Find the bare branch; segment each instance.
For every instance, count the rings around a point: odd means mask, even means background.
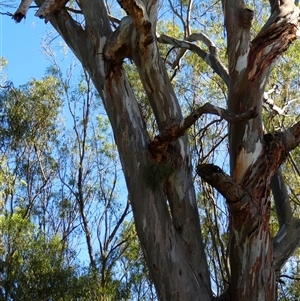
[[[14,15],[12,13],[8,12],[5,13],[1,12],[0,11],[0,15],[6,15],[11,17],[14,18]]]
[[[109,14],[108,13],[109,20],[114,23],[119,24],[121,23],[121,20]]]
[[[77,57],[85,67],[86,62],[83,62],[83,54],[85,46],[87,42],[87,38],[81,25],[76,22],[67,11],[66,9],[59,10],[59,16],[51,19],[51,23],[61,36],[63,36],[66,42],[73,52],[76,53]],[[39,5],[43,4],[41,0],[34,0]]]
[[[193,3],[193,0],[189,0],[187,12],[186,23],[186,27],[187,35],[189,36],[191,34],[190,19],[191,12]]]
[[[188,36],[186,40],[189,41],[200,41],[204,43],[209,49],[211,48],[216,49],[216,45],[215,44],[208,36],[203,33],[197,32],[199,33],[194,33]]]
[[[180,62],[182,58],[185,54],[187,50],[185,48],[181,48],[183,49],[180,49],[176,56],[175,60],[170,64],[172,69],[174,69],[176,73],[177,71],[178,70],[180,66]],[[170,49],[173,50],[174,46],[173,48]]]
[[[287,275],[283,274],[278,277],[280,278],[287,278],[293,280],[300,281],[300,277],[294,277]]]
[[[118,220],[114,228],[105,243],[106,244],[112,243],[111,242],[116,235],[117,232],[123,222],[125,218],[128,214],[130,206],[130,202],[128,198],[126,205],[126,206],[121,216]]]
[[[192,51],[201,57],[213,70],[215,72],[223,79],[224,83],[228,86],[229,82],[228,70],[219,59],[216,46],[214,44],[206,35],[198,33],[199,34],[193,34],[186,39],[188,40],[180,40],[163,34],[157,37],[158,42],[165,44],[169,44],[174,46],[178,48],[188,49]],[[209,49],[209,53],[208,53],[195,44],[189,41],[189,40],[193,41],[200,40],[207,45]]]
[[[248,110],[248,111],[242,114],[238,115],[231,113],[226,110],[208,103],[206,103],[201,107],[197,109],[184,119],[179,122],[174,124],[167,128],[159,135],[155,137],[151,143],[149,148],[155,159],[159,162],[166,151],[168,145],[172,142],[183,136],[187,129],[189,129],[202,115],[207,113],[219,116],[227,121],[231,123],[238,123],[247,120],[251,119],[257,116],[256,108]]]
[[[67,11],[77,14],[81,14],[82,15],[83,14],[81,10],[75,9],[70,7],[66,7]]]
[[[290,152],[288,159],[291,164],[293,167],[297,175],[300,177],[300,170],[298,165],[291,153]]]
[[[268,91],[263,93],[263,100],[266,105],[272,110],[273,115],[281,115],[285,116],[289,106],[296,101],[300,100],[299,99],[299,98],[292,99],[286,102],[282,108],[281,108],[275,104],[275,102],[270,96],[271,94],[278,93],[278,89],[277,85],[273,85],[273,87]]]
[[[181,22],[184,29],[186,28],[186,26],[183,16],[179,13],[177,9],[175,9],[173,3],[169,0],[168,0],[170,7],[173,13],[173,14],[177,16]]]
[[[13,87],[13,83],[11,82],[5,82],[4,85],[1,85],[0,83],[0,89],[7,89],[7,90],[15,88]]]

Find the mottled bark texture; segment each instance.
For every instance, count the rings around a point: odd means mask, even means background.
[[[275,262],[273,258],[273,246],[269,228],[270,202],[270,187],[272,176],[284,161],[289,151],[299,143],[297,131],[291,137],[289,132],[264,135],[261,109],[263,96],[269,75],[276,60],[289,46],[293,40],[297,38],[299,22],[299,9],[294,5],[294,1],[271,1],[271,16],[256,37],[250,42],[250,33],[252,12],[245,7],[244,1],[234,0],[236,1],[225,0],[223,6],[228,42],[229,78],[228,105],[229,112],[240,114],[252,107],[257,107],[258,115],[253,119],[237,124],[229,124],[229,142],[230,164],[232,179],[245,193],[245,197],[238,201],[232,201],[230,197],[226,195],[230,216],[230,233],[229,254],[231,269],[230,293],[232,300],[275,300],[275,266],[280,267],[279,259],[286,250],[280,253],[275,239],[274,246]],[[279,196],[274,183],[273,190],[277,199],[278,211],[283,212],[279,205],[283,200],[278,200]],[[289,144],[290,139],[296,142],[292,148]],[[288,221],[293,222],[290,216]]]
[[[299,10],[292,1],[270,1],[271,13],[269,19],[258,35],[250,42],[250,32],[253,13],[242,0],[222,0],[228,42],[228,68],[221,63],[215,44],[204,34],[191,34],[190,29],[185,40],[179,40],[163,35],[156,39],[158,0],[118,0],[127,14],[113,32],[103,0],[78,0],[84,20],[82,25],[76,22],[64,7],[65,1],[52,1],[35,0],[40,8],[38,15],[50,21],[75,54],[91,77],[102,99],[113,129],[128,189],[136,227],[149,271],[160,300],[202,301],[213,300],[209,273],[202,238],[194,187],[188,139],[185,131],[204,113],[219,115],[229,121],[230,176],[225,174],[221,169],[211,165],[198,166],[198,174],[223,194],[226,199],[230,215],[229,255],[231,270],[229,289],[220,296],[220,300],[275,300],[275,273],[299,245],[300,222],[292,216],[288,199],[279,169],[289,152],[299,144],[300,136],[299,123],[282,133],[273,133],[265,135],[262,123],[262,100],[268,77],[276,60],[297,37],[299,22]],[[197,53],[224,81],[228,88],[228,111],[207,104],[184,118],[157,47],[157,40],[182,49],[180,55],[187,50]],[[122,67],[124,58],[129,58],[135,63],[157,123],[160,134],[151,142],[137,103]],[[272,242],[269,229],[270,191],[272,187],[281,230]],[[192,42],[200,40],[206,45],[208,50],[204,51]]]
[[[268,226],[270,200],[269,196],[270,182],[270,174],[277,173],[273,178],[273,182],[278,181],[280,174],[277,168],[285,161],[287,154],[299,144],[300,122],[293,127],[283,133],[268,134],[264,136],[264,145],[257,159],[247,171],[241,183],[237,183],[233,178],[227,175],[218,167],[211,164],[203,164],[198,166],[197,171],[202,178],[214,187],[226,198],[230,216],[230,244],[229,248],[231,268],[231,282],[230,294],[233,300],[275,300],[275,275],[276,269],[280,269],[285,259],[293,253],[299,244],[299,234],[294,233],[299,229],[299,221],[293,218],[286,206],[281,204],[282,215],[281,220],[285,220],[282,225],[281,230],[274,239],[274,260],[272,250],[272,244]],[[288,230],[286,226],[287,220],[290,225]],[[280,244],[281,240],[285,241],[286,245]]]
[[[149,151],[149,139],[145,125],[136,101],[121,65],[123,57],[130,57],[137,66],[156,119],[158,126],[162,130],[172,122],[182,120],[181,110],[160,57],[155,38],[155,27],[157,16],[157,1],[119,1],[129,16],[123,19],[118,29],[113,33],[111,29],[104,1],[81,0],[80,2],[85,22],[84,28],[74,21],[65,8],[49,16],[50,21],[76,55],[91,76],[96,87],[103,100],[108,115],[112,125],[122,164],[132,206],[137,231],[150,273],[161,300],[211,300],[212,296],[208,269],[202,241],[200,225],[193,183],[192,169],[190,165],[188,140],[185,135],[179,138],[168,155],[169,160],[168,164],[172,166],[172,176],[164,185],[164,179],[151,179],[153,169],[158,168]],[[168,198],[171,209],[171,215],[166,202]],[[44,1],[35,1],[40,6]]]

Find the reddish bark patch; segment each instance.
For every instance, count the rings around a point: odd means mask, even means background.
[[[270,28],[259,34],[252,42],[250,48],[250,52],[248,57],[249,75],[249,80],[252,84],[261,76],[265,69],[271,65],[282,53],[286,51],[292,42],[297,39],[297,28],[294,24],[286,23],[282,25],[278,22],[273,24]]]

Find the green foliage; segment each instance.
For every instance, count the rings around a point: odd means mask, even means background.
[[[2,234],[0,254],[1,266],[0,272],[1,294],[1,300],[14,300],[19,301],[50,300],[67,300],[62,298],[72,295],[72,280],[74,277],[75,266],[65,264],[65,260],[63,256],[63,247],[60,236],[55,235],[52,237],[48,238],[37,229],[28,219],[23,217],[24,213],[20,208],[15,214],[1,215],[0,222],[0,226]]]
[[[45,142],[50,139],[55,127],[55,120],[58,114],[61,103],[61,94],[62,92],[59,83],[55,77],[49,76],[40,81],[32,80],[27,84],[17,89],[10,89],[1,93],[0,98],[0,111],[1,115],[0,124],[0,139],[1,143],[0,147],[10,147],[15,150],[24,140],[33,144],[39,139]]]
[[[145,178],[146,184],[154,190],[162,183],[169,178],[172,174],[174,170],[171,164],[162,162],[158,163],[151,161],[149,161],[145,168]]]
[[[118,167],[117,154],[107,117],[104,116],[96,94],[91,85],[90,79],[83,73],[75,85],[63,77],[61,70],[56,66],[48,69],[47,76],[41,80],[31,80],[28,84],[15,88],[11,85],[1,91],[0,150],[0,200],[1,228],[5,229],[1,243],[1,254],[3,265],[1,272],[3,300],[129,300],[131,293],[128,281],[121,281],[115,269],[117,262],[127,245],[118,240],[119,228],[114,228],[122,213],[122,207],[117,198],[117,175]],[[96,261],[96,265],[92,268],[89,263],[79,261],[76,257],[81,251],[77,244],[79,240],[84,241],[88,232],[94,241],[99,239],[100,245],[94,245]],[[69,117],[68,123],[64,124],[60,114],[63,110]],[[85,216],[89,227],[81,228],[81,220]],[[105,226],[105,234],[100,233]],[[101,249],[105,244],[105,250]]]
[[[4,82],[5,84],[6,78],[5,73],[3,72],[6,68],[7,64],[7,60],[3,57],[0,57],[0,84],[1,86]]]
[[[122,257],[121,262],[121,268],[128,270],[128,280],[127,285],[130,289],[131,294],[130,296],[136,300],[146,301],[147,300],[156,300],[156,295],[155,290],[153,286],[149,277],[149,273],[145,262],[137,235],[134,223],[133,221],[126,221],[123,226],[121,239],[123,240],[129,236],[130,238],[128,246],[125,251]]]

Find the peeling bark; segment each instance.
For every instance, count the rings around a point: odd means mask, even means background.
[[[130,42],[132,34],[133,28],[133,22],[131,18],[127,16],[122,19],[117,29],[112,33],[104,47],[104,51],[103,55],[106,60],[112,61],[116,64],[121,64],[125,58],[131,58]]]
[[[223,7],[228,38],[229,79],[228,109],[237,115],[244,112],[251,107],[256,107],[259,113],[257,117],[237,125],[229,124],[229,139],[230,167],[233,178],[241,187],[244,191],[251,195],[251,202],[236,211],[232,210],[229,202],[228,206],[230,211],[230,263],[233,268],[231,278],[231,297],[235,300],[275,300],[275,273],[273,265],[273,251],[268,222],[270,213],[270,186],[271,178],[278,168],[285,161],[287,152],[291,150],[290,146],[298,140],[297,136],[287,131],[283,134],[272,134],[264,136],[262,121],[262,101],[267,80],[277,58],[287,49],[291,42],[298,37],[299,10],[294,5],[294,1],[273,1],[271,9],[271,15],[268,21],[254,40],[250,42],[251,13],[244,5],[244,1],[223,1]]]
[[[230,221],[230,243],[229,248],[230,252],[231,276],[231,286],[230,290],[231,300],[275,300],[275,273],[272,267],[272,263],[265,260],[271,255],[270,240],[268,225],[264,220],[266,206],[260,207],[261,211],[258,209],[256,200],[250,193],[246,191],[230,177],[223,172],[219,167],[212,165],[199,165],[197,169],[198,173],[202,178],[213,186],[226,198],[231,218]]]
[[[273,261],[273,252],[269,226],[270,203],[269,194],[269,190],[271,178],[278,168],[285,160],[289,151],[293,149],[299,142],[298,126],[295,126],[282,133],[267,134],[264,138],[265,142],[263,147],[257,159],[251,168],[245,174],[239,183],[224,173],[220,168],[213,165],[199,165],[197,169],[199,175],[206,181],[214,187],[226,198],[228,207],[230,214],[230,242],[229,246],[230,254],[230,266],[234,267],[231,271],[231,296],[233,300],[275,300],[275,271]],[[299,226],[298,220],[289,225],[281,228],[273,243],[275,249],[274,258],[276,267],[281,267],[284,262],[283,260],[292,254],[299,245],[299,236],[298,232]],[[286,244],[279,244],[285,238]]]
[[[127,1],[123,0],[122,6],[132,18],[135,25],[133,36],[131,50],[132,58],[137,67],[142,82],[150,104],[154,113],[158,127],[161,132],[167,128],[174,122],[182,120],[182,112],[159,53],[156,41],[151,39],[155,36],[155,24],[148,25],[149,20],[157,20],[157,8],[158,2],[154,1],[152,6],[148,4],[147,10],[140,1]],[[190,265],[199,282],[201,287],[206,291],[206,299],[211,295],[210,281],[207,263],[205,259],[204,248],[202,240],[199,216],[197,212],[197,205],[193,182],[192,170],[190,160],[188,139],[186,133],[174,143],[167,154],[168,162],[173,168],[172,176],[167,179],[165,186],[165,190],[170,207],[173,225],[183,244],[190,259]]]

